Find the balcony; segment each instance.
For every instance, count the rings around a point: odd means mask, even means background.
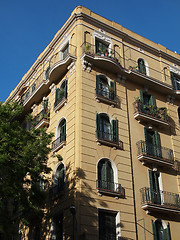
[[[56,139],[56,140],[52,142],[52,151],[55,152],[59,150],[61,148],[66,145],[66,134],[61,134],[61,136]]]
[[[156,192],[150,189],[150,188],[145,187],[141,189],[140,188],[141,200],[141,205],[142,209],[146,210],[148,214],[151,213],[160,213],[175,214],[180,213],[180,199],[179,195],[174,193],[163,191]]]
[[[138,150],[137,157],[139,161],[140,161],[144,164],[150,164],[160,166],[169,167],[173,167],[174,163],[174,161],[173,150],[163,147],[158,147],[152,144],[150,144],[144,141],[141,140],[136,143],[137,147],[137,152]]]
[[[99,194],[112,196],[116,197],[125,198],[125,189],[121,186],[122,185],[117,183],[111,182],[109,182],[101,180],[97,180],[97,190]]]
[[[100,103],[100,101],[111,105],[111,106],[115,106],[116,104],[116,96],[114,91],[106,91],[102,89],[96,89],[96,98]]]
[[[54,111],[56,112],[57,111],[64,106],[67,102],[67,97],[64,95],[62,96],[55,101],[54,106]]]
[[[81,47],[82,49],[82,54],[81,59],[83,59],[102,69],[103,68],[110,72],[117,73],[121,70],[122,72],[123,70],[121,66],[121,61],[122,59],[118,52],[117,53],[114,49],[108,48],[108,50],[104,51],[101,52],[101,51],[96,52],[96,48],[95,45],[89,44],[91,43],[84,42]]]
[[[32,127],[36,128],[36,129],[40,128],[47,127],[49,126],[50,118],[49,120],[50,114],[51,113],[47,110],[42,110],[32,121]]]
[[[69,44],[68,51],[65,52],[65,55],[63,52],[59,52],[53,55],[50,60],[50,67],[51,65],[49,72],[49,78],[51,82],[56,82],[60,77],[64,75],[71,63],[75,62],[77,58],[76,55],[76,46]]]
[[[169,122],[168,117],[167,110],[164,106],[164,108],[158,108],[157,106],[153,105],[145,105],[139,100],[137,100],[137,101],[133,103],[134,109],[134,118],[140,122],[147,123],[145,124],[150,124],[158,126],[165,127],[169,126]]]
[[[49,191],[49,195],[50,199],[54,199],[64,194],[64,182],[63,184],[57,183],[59,184],[54,184],[50,190]]]
[[[98,145],[102,145],[101,144],[113,147],[115,149],[123,149],[123,142],[121,141],[119,141],[118,136],[114,134],[106,132],[100,131],[96,131],[97,136],[96,143],[97,141]]]

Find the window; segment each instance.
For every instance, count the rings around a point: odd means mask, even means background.
[[[107,77],[103,75],[96,75],[96,94],[102,96],[111,100],[115,100],[115,85],[113,81],[108,81]]]
[[[50,66],[48,66],[45,72],[45,80],[47,80],[49,78],[49,74]]]
[[[118,143],[119,142],[118,133],[118,123],[117,119],[115,120],[110,121],[109,116],[107,114],[103,113],[99,114],[96,114],[96,130],[97,138],[100,138],[105,140],[114,142]]]
[[[140,99],[143,105],[146,106],[144,105],[149,106],[151,106],[156,105],[155,101],[154,96],[153,96],[150,94],[146,93],[141,90],[140,91]]]
[[[26,100],[29,96],[29,90],[27,90],[24,96],[24,100]]]
[[[113,169],[111,163],[108,159],[103,159],[99,161],[98,166],[98,189],[104,189],[112,191],[114,191],[114,174]]]
[[[64,164],[62,162],[57,168],[55,173],[53,177],[53,195],[55,195],[64,190],[64,184],[65,186],[64,180],[65,172],[64,168]]]
[[[33,93],[35,91],[36,87],[36,83],[35,81],[32,85],[31,89],[31,93]]]
[[[161,220],[155,220],[157,221],[152,221],[153,234],[154,240],[169,240],[171,239],[170,232],[170,226],[168,222],[168,225],[164,226],[162,226],[166,224],[163,224]]]
[[[99,210],[98,214],[99,226],[99,240],[117,240],[118,237],[120,237],[120,229],[119,225],[121,225],[116,221],[119,220],[118,217],[119,214],[116,212],[107,211],[103,210]]]
[[[179,124],[180,126],[180,107],[178,107],[178,114]]]
[[[180,90],[180,75],[173,73],[175,72],[170,72],[172,85],[173,86],[175,90]]]
[[[63,240],[63,214],[58,214],[60,215],[57,215],[52,218],[51,227],[51,235],[50,240]]]
[[[159,183],[159,179],[160,175],[159,172],[154,172],[156,171],[149,170],[149,175],[150,191],[151,199],[151,203],[156,204],[161,204],[161,197]]]
[[[152,131],[148,129],[145,126],[144,131],[146,147],[146,151],[147,155],[155,157],[157,157],[161,158],[162,156],[161,148],[160,137],[159,133],[156,131]]]
[[[64,146],[65,145],[66,137],[66,121],[63,117],[62,120],[61,119],[57,127],[56,128],[55,141],[52,142],[52,147],[53,151],[55,151]]]
[[[55,97],[55,101],[54,106],[55,107],[65,98],[66,100],[67,96],[67,80],[65,79],[62,83],[59,88],[56,89]]]
[[[68,43],[62,51],[63,60],[64,59],[65,59],[69,52],[69,45]]]
[[[138,61],[138,71],[141,73],[146,74],[147,73],[146,70],[145,61],[141,58],[139,58]]]
[[[103,55],[104,57],[105,53],[108,53],[109,44],[104,42],[100,40],[97,40],[96,38],[95,43],[95,50],[96,54],[101,55]]]

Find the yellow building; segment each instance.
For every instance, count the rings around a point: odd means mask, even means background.
[[[52,184],[47,202],[48,215],[49,219],[45,228],[33,222],[31,228],[25,232],[25,239],[40,239],[39,234],[47,239],[98,240],[115,240],[126,239],[153,240],[169,239],[178,240],[180,235],[179,221],[180,217],[180,207],[179,188],[180,184],[179,169],[180,153],[179,149],[180,139],[180,59],[179,55],[123,27],[92,12],[86,8],[78,5],[69,18],[12,92],[8,99],[23,102],[25,112],[32,112],[34,117],[33,126],[37,128],[46,126],[48,132],[53,132],[52,152],[49,157],[49,166],[53,169],[52,176]],[[59,162],[55,155],[61,155],[64,159]]]

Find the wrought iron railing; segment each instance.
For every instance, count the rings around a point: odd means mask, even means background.
[[[174,159],[173,150],[171,150],[171,149],[154,145],[142,140],[141,140],[136,143],[137,147],[138,156],[140,155],[144,155],[160,159],[162,161],[172,164],[174,163]]]
[[[62,193],[64,190],[64,182],[62,182],[60,183],[54,184],[50,190],[49,189],[49,194],[50,198],[51,198],[57,195]]]
[[[146,187],[140,189],[141,197],[141,203],[144,204],[152,204],[161,205],[169,207],[176,208],[180,209],[180,196],[177,194],[165,191],[155,191],[150,188]]]
[[[49,120],[50,113],[48,109],[46,110],[44,109],[37,115],[36,116],[32,121],[32,127],[34,127],[38,125],[41,121],[42,120],[44,119]]]
[[[159,120],[161,120],[167,122],[168,122],[168,119],[167,108],[163,107],[164,108],[159,108],[155,105],[144,105],[140,100],[138,101],[137,101],[133,103],[134,109],[134,113],[141,113],[146,114],[150,116]]]
[[[106,98],[113,101],[116,101],[116,96],[114,91],[109,91],[101,89],[97,88],[99,89],[96,89],[96,95],[98,95]]]
[[[102,180],[97,180],[97,188],[100,192],[115,193],[116,193],[122,196],[125,196],[125,189],[121,186],[122,185],[117,183],[111,182],[110,182]]]
[[[52,143],[52,149],[56,148],[58,146],[62,143],[66,141],[66,134],[64,133],[65,134],[61,134],[60,137],[59,137],[54,141]]]
[[[115,62],[120,63],[121,59],[121,58],[118,52],[113,49],[108,47],[106,50],[102,50],[102,51],[99,49],[97,50],[95,45],[91,44],[87,42],[84,42],[81,47],[82,47],[82,52],[84,52],[89,54],[103,57],[113,60]]]
[[[65,93],[63,94],[59,97],[59,98],[55,100],[54,105],[54,107],[55,109],[57,105],[62,101],[63,101],[64,98],[64,100],[68,98],[67,97]]]
[[[100,131],[97,130],[96,132],[97,134],[97,138],[98,138],[112,142],[119,144],[117,143],[119,143],[119,139],[117,134],[113,134],[108,132]]]

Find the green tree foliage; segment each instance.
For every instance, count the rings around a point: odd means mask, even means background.
[[[43,213],[39,210],[43,207],[43,201],[45,198],[44,193],[41,189],[42,175],[46,176],[51,170],[47,165],[48,155],[50,151],[49,143],[51,142],[52,134],[46,133],[45,129],[35,129],[27,130],[22,128],[23,111],[23,107],[15,102],[4,104],[0,103],[0,232],[3,236],[2,239],[16,239],[19,225],[22,221],[26,224],[28,224],[33,214],[39,216]],[[48,181],[47,177],[45,181]]]

